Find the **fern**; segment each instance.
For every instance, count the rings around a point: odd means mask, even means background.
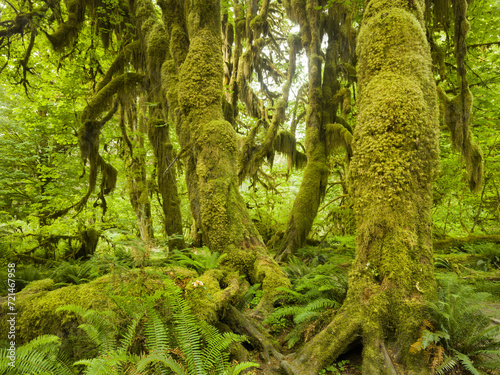
[[[6,348],[0,349],[0,374],[12,375],[17,374],[23,375],[30,374],[61,375],[71,375],[75,374],[71,366],[63,361],[58,355],[61,343],[60,338],[53,335],[43,335],[34,339],[28,343],[16,349],[15,367],[9,366],[8,350]]]
[[[190,374],[195,375],[202,375],[206,374],[203,368],[203,359],[201,355],[201,335],[195,319],[191,313],[187,303],[184,299],[181,298],[180,291],[178,288],[171,288],[171,294],[174,311],[174,320],[175,322],[174,329],[179,346],[186,357],[187,367]]]
[[[500,326],[490,326],[490,320],[482,311],[483,303],[489,295],[485,293],[475,293],[471,287],[458,284],[456,279],[450,279],[438,289],[440,299],[437,303],[429,304],[437,326],[440,330],[436,331],[431,324],[425,326],[418,341],[412,345],[412,352],[425,351],[428,357],[439,348],[444,348],[446,354],[441,364],[434,360],[431,365],[439,375],[444,374],[459,366],[474,375],[484,375],[481,369],[496,368],[500,365],[500,342],[497,336]]]
[[[58,308],[56,311],[69,311],[75,313],[88,322],[80,325],[79,327],[86,332],[91,340],[105,352],[110,352],[116,350],[116,337],[117,329],[110,323],[110,311],[106,314],[98,312],[99,311],[84,308],[80,306],[72,305],[66,305]]]
[[[127,328],[127,331],[120,342],[120,346],[123,350],[128,351],[131,346],[134,339],[137,328],[138,325],[143,315],[144,314],[141,314],[137,313],[133,315],[133,318],[131,322]]]
[[[99,354],[96,358],[81,360],[74,364],[85,366],[84,375],[123,374],[162,374],[195,375],[236,375],[247,368],[259,365],[247,362],[230,366],[228,349],[232,343],[244,341],[244,337],[229,332],[222,334],[206,322],[200,322],[194,317],[187,303],[182,297],[182,292],[172,281],[168,279],[165,294],[158,293],[135,305],[137,313],[128,308],[123,311],[128,313],[129,322],[120,340],[117,321],[111,312],[101,312],[72,305],[63,306],[57,311],[70,311],[81,317],[84,323],[79,326],[99,348]],[[60,351],[60,340],[55,336],[42,336],[17,350],[16,367],[13,371],[8,365],[7,350],[1,349],[0,374],[12,375],[17,374],[73,375],[72,367],[63,362]],[[156,307],[163,303],[173,329],[172,336]],[[136,348],[135,342],[139,343],[141,347]]]
[[[473,375],[485,375],[485,374],[474,367],[472,360],[466,355],[459,352],[455,350],[453,350],[453,351],[455,355],[466,370],[470,372]]]
[[[445,357],[442,363],[435,367],[435,371],[437,375],[443,375],[452,370],[457,364],[457,363],[454,357]]]
[[[166,328],[158,314],[154,309],[150,308],[147,311],[147,319],[145,327],[146,339],[146,343],[149,350],[154,351],[160,351],[165,350],[169,347],[169,343],[168,332]]]
[[[121,351],[116,352],[115,351],[111,352],[108,352],[103,356],[89,360],[82,360],[75,363],[77,365],[86,365],[87,367],[85,371],[85,375],[101,375],[120,374],[119,370],[121,366],[120,365],[129,360],[129,356]]]
[[[191,268],[195,270],[200,274],[204,273],[206,270],[213,269],[217,268],[221,262],[228,254],[221,254],[218,252],[212,252],[205,246],[204,246],[201,253],[192,252],[187,255],[182,251],[174,250],[174,255],[173,259],[174,263],[178,264],[184,267]],[[198,251],[200,249],[195,249]]]
[[[243,371],[249,368],[254,367],[259,367],[259,364],[258,364],[254,362],[244,362],[236,365],[227,369],[223,374],[224,375],[238,375]]]
[[[163,352],[157,352],[155,351],[140,359],[137,363],[137,371],[142,374],[146,372],[147,368],[152,364],[160,364],[169,369],[178,375],[189,375],[185,368],[179,363],[168,356]]]

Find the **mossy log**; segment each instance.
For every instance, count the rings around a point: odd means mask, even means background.
[[[457,238],[448,238],[440,240],[434,241],[433,244],[435,250],[444,251],[450,248],[455,247],[461,247],[466,244],[481,243],[488,242],[493,243],[500,244],[500,235],[470,235],[472,236]]]

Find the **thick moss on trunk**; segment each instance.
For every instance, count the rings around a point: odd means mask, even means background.
[[[358,41],[359,116],[354,141],[354,152],[350,172],[357,228],[357,255],[350,274],[348,296],[343,306],[332,323],[303,348],[292,365],[284,364],[289,373],[314,374],[343,352],[360,335],[363,345],[363,374],[409,373],[414,374],[430,373],[423,356],[409,354],[409,346],[418,339],[426,301],[435,297],[431,233],[431,214],[432,184],[436,174],[438,161],[438,127],[435,83],[432,75],[430,50],[426,38],[423,16],[425,5],[423,1],[371,0],[366,7]],[[394,356],[389,356],[387,347],[391,347]]]
[[[222,78],[223,73],[220,32],[218,28],[212,27],[213,23],[203,19],[199,20],[197,16],[189,16],[192,23],[191,30],[202,25],[208,26],[196,32],[191,40],[190,48],[179,75],[178,98],[183,117],[180,132],[180,138],[183,143],[189,142],[192,151],[187,156],[187,181],[193,214],[198,226],[201,230],[204,242],[214,251],[225,251],[232,245],[245,248],[263,247],[260,237],[250,219],[238,190],[236,170],[236,158],[237,154],[236,133],[229,122],[222,120]],[[215,11],[209,6],[204,17]]]
[[[238,189],[237,166],[237,150],[236,133],[231,124],[223,119],[222,105],[223,89],[223,73],[219,1],[192,1],[189,8],[188,27],[190,38],[189,50],[178,74],[177,97],[179,110],[176,127],[182,148],[188,150],[185,157],[186,177],[191,208],[197,227],[201,230],[203,241],[211,250],[227,253],[226,263],[242,273],[251,277],[253,282],[263,282],[265,295],[259,307],[265,309],[269,308],[275,295],[273,288],[280,286],[287,286],[289,282],[277,264],[257,254],[264,253],[265,247],[259,234],[252,222]]]

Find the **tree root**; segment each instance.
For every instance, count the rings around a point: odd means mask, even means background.
[[[272,311],[274,301],[283,293],[276,289],[282,287],[290,288],[291,284],[288,278],[276,262],[266,254],[262,256],[258,256],[254,263],[253,270],[250,276],[250,280],[253,284],[258,283],[262,283],[263,295],[260,302],[255,309],[253,315],[257,316],[261,313],[265,314]]]
[[[378,320],[368,311],[372,308],[368,305],[359,305],[352,301],[344,305],[329,325],[301,349],[298,353],[283,360],[280,364],[281,371],[287,375],[315,375],[333,362],[341,355],[345,353],[361,338],[363,346],[363,374],[370,375],[379,375],[428,374],[429,370],[419,356],[410,359],[409,367],[399,364],[399,360],[392,357],[386,346],[386,335],[383,328],[383,320]]]
[[[247,335],[252,345],[261,349],[261,352],[266,363],[270,363],[272,355],[276,360],[281,361],[283,356],[275,347],[269,338],[264,334],[263,330],[259,330],[259,327],[246,317],[231,304],[226,311],[226,314],[224,318],[225,321],[235,333]]]
[[[340,355],[347,351],[350,345],[358,338],[361,331],[361,323],[357,316],[353,314],[347,309],[342,309],[327,327],[313,338],[309,343],[305,345],[295,357],[282,361],[280,365],[281,369],[288,375],[317,375],[321,369],[325,367]]]

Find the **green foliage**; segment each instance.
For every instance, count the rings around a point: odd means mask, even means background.
[[[255,284],[251,285],[248,289],[243,295],[241,299],[246,304],[244,305],[250,308],[254,308],[257,306],[261,299],[263,294],[263,289],[262,291],[260,282]]]
[[[269,324],[272,331],[278,331],[289,325],[293,325],[292,329],[286,336],[289,348],[293,347],[299,340],[303,339],[307,340],[310,336],[314,332],[330,319],[335,310],[339,308],[347,293],[347,277],[344,271],[340,270],[336,265],[331,263],[319,264],[313,262],[309,265],[293,256],[285,270],[293,279],[293,288],[278,288],[285,293],[286,304],[276,309],[264,320],[264,324]],[[283,318],[290,319],[287,321]]]
[[[17,374],[21,375],[32,374],[57,375],[72,375],[77,374],[76,370],[72,366],[68,364],[68,360],[60,351],[61,339],[54,335],[42,335],[32,340],[28,343],[22,346],[16,348],[15,357],[15,367],[9,365],[10,361],[8,347],[0,349],[0,374],[5,375],[13,375]]]
[[[98,348],[100,354],[96,358],[78,361],[76,365],[86,365],[85,374],[120,374],[126,371],[134,371],[151,374],[162,373],[212,375],[227,374],[238,374],[246,368],[258,366],[257,364],[247,362],[230,366],[228,349],[232,343],[244,341],[244,337],[228,332],[222,334],[205,322],[197,320],[191,312],[187,302],[183,299],[181,290],[172,281],[167,281],[167,293],[157,292],[154,296],[141,300],[137,299],[134,303],[122,306],[127,315],[128,325],[120,336],[115,313],[84,309],[78,306],[64,306],[58,310],[71,311],[81,316],[85,323],[80,326]]]
[[[464,251],[468,253],[480,255],[481,259],[477,261],[477,266],[482,269],[486,271],[494,269],[500,268],[500,247],[497,243],[480,242],[478,243],[468,244],[464,244]]]
[[[412,347],[414,352],[424,350],[430,360],[431,365],[439,375],[447,373],[458,366],[465,369],[475,375],[485,374],[485,370],[498,368],[500,364],[500,341],[497,336],[500,331],[500,325],[492,325],[490,319],[485,313],[485,301],[490,296],[486,293],[475,292],[472,287],[464,285],[458,283],[456,277],[445,277],[440,284],[439,291],[439,302],[429,304],[435,323],[425,323],[420,339]]]
[[[341,374],[345,371],[346,367],[345,366],[349,365],[350,361],[348,360],[342,360],[331,365],[326,368],[321,370],[318,375],[335,374]]]
[[[172,260],[173,264],[177,264],[182,266],[196,270],[200,275],[207,270],[217,268],[221,262],[228,254],[221,254],[218,252],[211,252],[209,248],[204,246],[200,249],[194,249],[190,252],[187,252],[186,249],[182,251],[178,250],[173,251],[174,255]]]
[[[64,286],[72,284],[76,285],[88,282],[99,275],[92,270],[92,264],[88,262],[81,262],[75,261],[73,262],[63,262],[58,266],[54,270],[51,276],[52,279],[56,282],[56,286]]]

